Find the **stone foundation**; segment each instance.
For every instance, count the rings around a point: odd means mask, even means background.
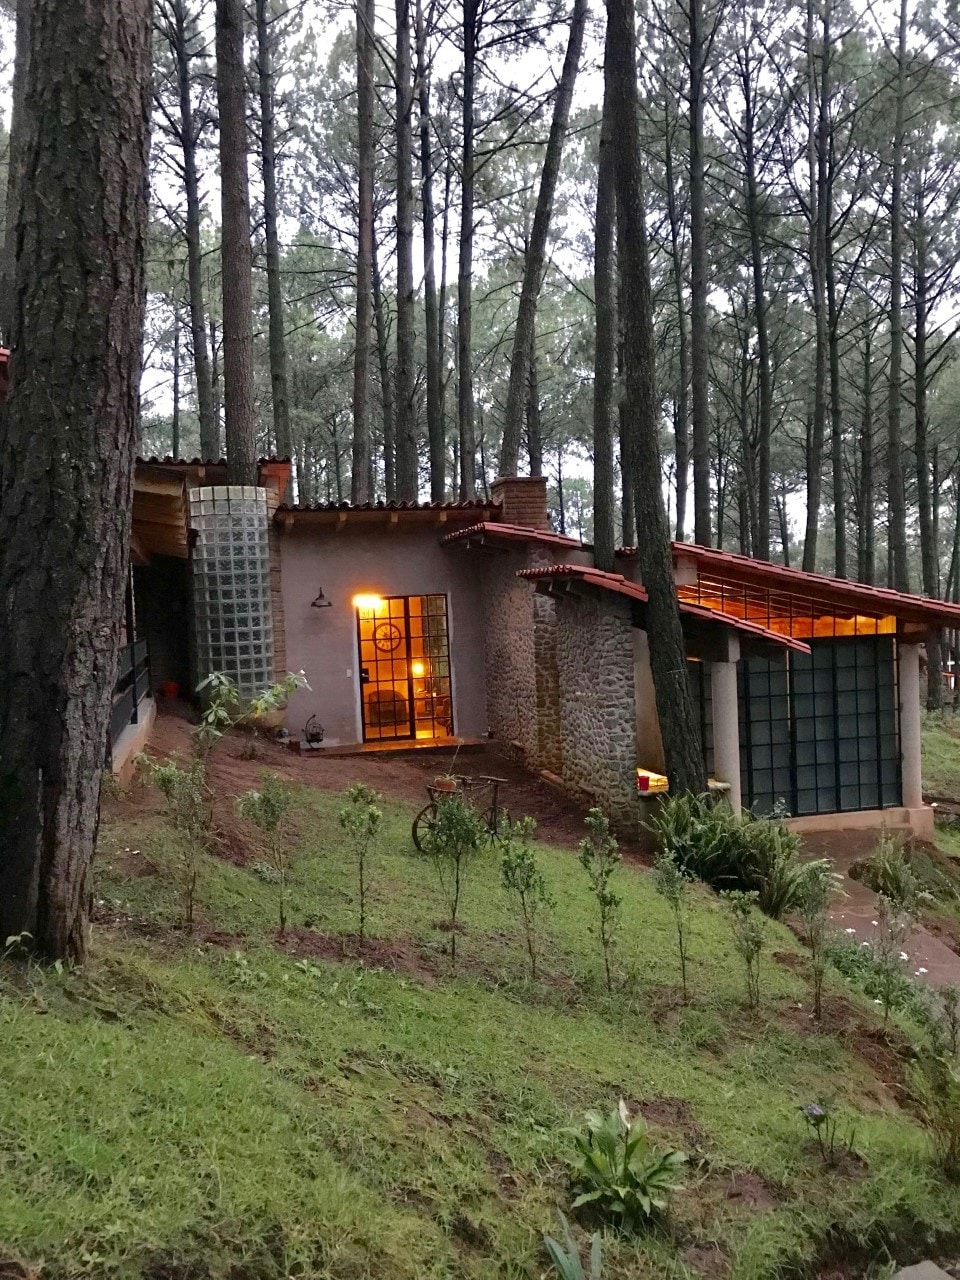
[[[637,834],[639,815],[636,785],[636,704],[634,678],[634,640],[629,606],[613,600],[597,600],[568,597],[556,603],[558,677],[563,756],[560,776],[573,793],[604,810],[616,829],[633,838]]]

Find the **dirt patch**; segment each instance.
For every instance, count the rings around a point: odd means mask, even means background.
[[[730,1263],[723,1251],[717,1246],[692,1245],[684,1250],[682,1256],[685,1263],[690,1269],[699,1274],[711,1277],[724,1277],[728,1275],[730,1270]]]
[[[645,1122],[654,1126],[687,1132],[696,1127],[693,1121],[692,1111],[689,1103],[685,1098],[664,1096],[628,1103],[628,1108],[642,1117]]]
[[[775,1208],[783,1199],[778,1189],[757,1173],[750,1171],[737,1171],[725,1174],[713,1179],[708,1179],[707,1185],[722,1197],[727,1204],[734,1207],[744,1206],[754,1210],[763,1210]]]
[[[0,1280],[37,1280],[39,1272],[16,1260],[0,1256]]]
[[[177,931],[153,919],[118,911],[108,904],[95,903],[91,913],[91,920],[93,924],[125,936],[140,938],[166,938]]]
[[[139,850],[132,849],[113,855],[112,862],[114,871],[124,878],[136,879],[153,877],[159,874],[159,867]]]
[[[483,1223],[477,1222],[462,1212],[455,1215],[451,1220],[449,1229],[452,1236],[473,1250],[486,1250],[491,1243],[489,1232]]]
[[[800,954],[793,952],[778,951],[773,953],[773,957],[776,962],[782,966],[794,971],[805,971],[808,966],[807,958]]]
[[[296,927],[288,929],[282,937],[276,937],[275,944],[280,951],[303,958],[314,957],[337,961],[356,962],[404,974],[428,985],[436,983],[437,971],[425,960],[412,938],[366,938],[362,940],[355,934],[331,934]]]

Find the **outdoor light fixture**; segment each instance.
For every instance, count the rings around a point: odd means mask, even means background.
[[[311,603],[311,607],[323,608],[332,606],[332,602],[326,598],[321,586],[316,597]]]
[[[354,596],[352,602],[355,608],[362,612],[377,613],[383,609],[385,602],[382,596],[377,594],[361,593]]]

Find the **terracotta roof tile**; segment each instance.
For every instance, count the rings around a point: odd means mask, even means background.
[[[578,549],[583,545],[578,541],[550,530],[542,530],[533,527],[490,521],[479,523],[445,535],[439,540],[444,544],[479,536],[488,537],[494,540],[533,543],[570,549]]]

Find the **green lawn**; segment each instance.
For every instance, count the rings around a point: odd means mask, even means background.
[[[942,715],[929,715],[925,717],[922,738],[922,779],[925,793],[941,798],[960,802],[960,720],[952,712]]]
[[[501,892],[493,853],[475,866],[465,892],[461,972],[450,975],[442,906],[430,868],[410,846],[408,813],[391,807],[374,876],[373,929],[406,967],[396,970],[279,950],[274,941],[276,889],[253,871],[215,860],[204,865],[199,894],[204,927],[193,940],[177,930],[173,840],[157,816],[105,824],[97,876],[101,912],[126,922],[97,929],[92,961],[82,974],[0,966],[0,1251],[43,1266],[43,1277],[257,1278],[534,1278],[547,1274],[541,1236],[570,1205],[567,1129],[590,1107],[647,1103],[653,1133],[691,1155],[687,1185],[659,1232],[638,1242],[606,1241],[604,1278],[695,1276],[695,1263],[724,1255],[736,1280],[801,1275],[832,1237],[844,1249],[859,1241],[871,1256],[920,1257],[957,1230],[960,1196],[936,1173],[925,1137],[887,1087],[901,1067],[882,1043],[873,1007],[847,990],[854,1030],[833,1034],[809,1030],[804,969],[773,960],[771,952],[800,954],[789,932],[771,923],[760,1015],[743,1010],[741,974],[717,900],[699,892],[693,921],[692,1004],[679,1007],[672,921],[646,875],[626,865],[619,874],[624,904],[617,993],[605,995],[584,875],[570,851],[540,850],[558,904],[549,926],[542,982],[529,983],[519,931]],[[291,896],[293,925],[339,935],[356,928],[351,864],[336,821],[337,796],[304,790]],[[838,1173],[824,1169],[801,1127],[799,1105],[835,1093],[862,1160]],[[856,1026],[866,1028],[885,1083],[856,1051]],[[211,925],[237,937],[202,943]]]

